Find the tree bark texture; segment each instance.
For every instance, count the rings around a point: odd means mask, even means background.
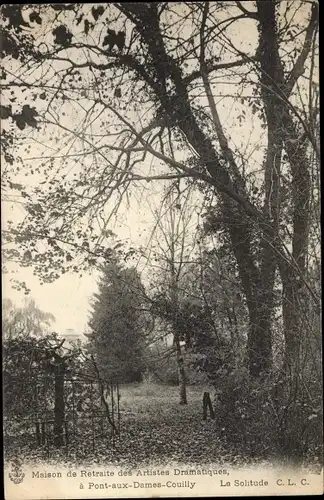
[[[284,369],[286,373],[298,372],[300,349],[300,344],[303,327],[301,320],[302,315],[300,309],[304,301],[302,296],[307,290],[301,286],[301,276],[306,276],[306,258],[308,243],[309,219],[310,213],[309,209],[311,188],[309,168],[309,163],[306,152],[306,146],[307,142],[298,131],[298,127],[294,122],[288,100],[297,77],[303,70],[303,59],[298,60],[289,78],[285,80],[279,49],[276,21],[276,6],[274,1],[263,2],[257,1],[260,37],[259,54],[262,72],[262,91],[268,124],[268,135],[272,135],[268,152],[268,173],[272,181],[272,194],[277,193],[273,199],[269,201],[277,225],[280,202],[279,179],[280,172],[278,160],[278,156],[284,147],[288,158],[292,179],[292,204],[293,208],[292,233],[292,266],[283,260],[278,261],[283,290],[283,314],[285,345],[285,354]],[[314,3],[305,38],[304,47],[305,54],[309,49],[312,36],[317,22],[318,10]]]
[[[179,388],[179,403],[182,405],[186,405],[187,403],[186,378],[185,372],[184,361],[183,356],[179,339],[177,335],[175,335],[174,344],[175,342],[176,351],[176,355],[178,372]]]

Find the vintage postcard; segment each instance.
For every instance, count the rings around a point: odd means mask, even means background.
[[[2,328],[4,478],[6,500],[300,495],[323,494],[323,428],[321,306],[321,281],[318,2],[309,0],[228,1],[220,2],[156,2],[5,4],[0,9],[1,90]]]

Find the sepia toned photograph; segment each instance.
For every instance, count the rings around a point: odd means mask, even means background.
[[[321,309],[320,142],[319,75],[319,3],[312,0],[209,1],[205,2],[149,2],[4,4],[0,9],[1,94],[2,332],[4,480],[6,500],[296,495],[323,494],[323,395]]]

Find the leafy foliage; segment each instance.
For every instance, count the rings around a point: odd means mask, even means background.
[[[238,450],[243,450],[252,457],[256,456],[265,458],[271,456],[276,460],[280,459],[286,464],[298,465],[310,459],[321,462],[322,452],[322,417],[321,390],[319,385],[313,383],[308,386],[312,393],[307,393],[300,387],[294,394],[280,379],[274,380],[266,379],[260,385],[249,379],[247,371],[238,367],[229,371],[220,370],[215,373],[215,384],[218,394],[218,404],[216,404],[216,418],[224,436]]]
[[[35,397],[34,386],[39,376],[44,376],[44,372],[51,378],[51,366],[53,349],[60,343],[56,334],[48,334],[39,339],[31,336],[10,338],[5,340],[3,346],[3,369],[4,391],[5,396],[4,401],[5,416],[17,419],[24,417],[29,417],[35,413]],[[39,405],[46,405],[46,401],[39,400]]]
[[[34,45],[33,40],[28,31],[31,27],[23,15],[24,10],[23,6],[6,4],[1,7],[0,13],[3,20],[1,27],[1,40],[0,51],[1,57],[5,57],[10,56],[17,60],[23,61],[26,56],[35,55]],[[41,24],[41,18],[37,12],[32,12],[29,18],[31,22],[37,21],[37,24]]]
[[[63,25],[59,26],[57,26],[53,31],[54,39],[54,43],[62,46],[63,47],[68,47],[71,42],[73,34]]]

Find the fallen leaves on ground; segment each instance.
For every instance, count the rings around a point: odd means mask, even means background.
[[[42,461],[46,458],[48,462],[58,461],[70,464],[111,464],[130,467],[148,466],[152,463],[166,465],[172,462],[184,463],[188,465],[215,463],[219,465],[231,463],[238,465],[244,461],[243,457],[235,456],[220,436],[220,430],[215,420],[202,421],[202,399],[203,389],[196,386],[188,388],[188,405],[179,405],[178,387],[143,385],[128,385],[121,388],[121,399],[120,403],[121,417],[120,435],[113,438],[108,428],[101,436],[94,436],[88,419],[86,428],[78,428],[79,434],[68,446],[59,450],[51,449],[45,450],[38,448],[31,451],[27,446],[24,451],[20,445],[20,454],[25,454],[27,460]],[[10,446],[5,454],[8,459],[13,450]]]

